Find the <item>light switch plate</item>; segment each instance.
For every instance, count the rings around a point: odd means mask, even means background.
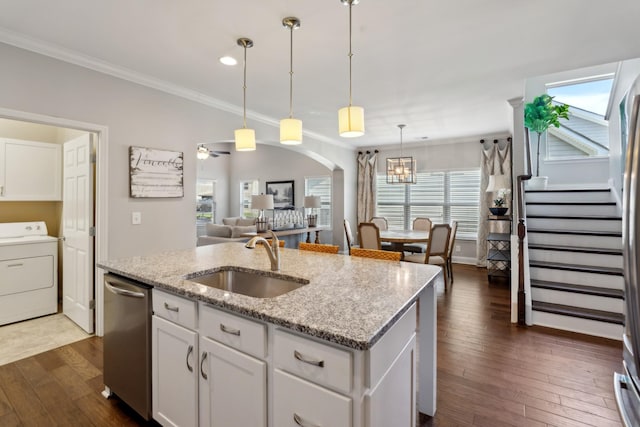
[[[131,217],[131,221],[133,225],[140,225],[141,223],[141,212],[132,212]]]

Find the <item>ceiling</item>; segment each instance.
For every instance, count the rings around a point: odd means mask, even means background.
[[[212,142],[231,138],[233,129],[242,125],[242,48],[235,43],[239,37],[250,37],[256,45],[247,51],[247,92],[248,128],[253,119],[275,124],[289,113],[289,31],[281,26],[282,17],[295,16],[301,20],[301,28],[294,33],[294,117],[301,119],[307,136],[338,144],[363,147],[397,143],[400,136],[396,124],[405,123],[404,142],[429,141],[509,133],[511,108],[506,100],[523,95],[525,78],[640,56],[636,20],[640,15],[640,1],[624,0],[613,2],[585,2],[581,0],[459,0],[455,1],[413,0],[393,1],[363,0],[353,8],[353,104],[365,107],[366,135],[344,140],[337,135],[337,109],[348,105],[348,9],[338,0],[120,0],[98,1],[76,0],[0,0],[0,42],[5,42],[160,87],[169,87],[200,96],[209,103],[239,114],[238,120],[212,137]],[[234,68],[220,64],[217,58],[230,54],[240,60]]]

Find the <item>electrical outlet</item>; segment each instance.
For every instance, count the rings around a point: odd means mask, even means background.
[[[132,226],[133,225],[140,225],[141,223],[141,212],[132,212],[131,217]]]
[[[461,252],[461,247],[460,245],[456,245],[455,248],[455,252]]]

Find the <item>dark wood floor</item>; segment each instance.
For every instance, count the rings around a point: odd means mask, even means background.
[[[455,283],[452,288],[438,293],[438,410],[435,418],[423,417],[421,427],[436,426],[598,426],[620,426],[612,389],[612,375],[615,370],[621,370],[621,343],[537,327],[520,328],[509,323],[509,292],[506,286],[487,284],[486,270],[456,265],[454,269]],[[107,400],[102,397],[102,339],[94,337],[0,367],[0,426],[137,426],[145,424],[124,405],[113,399]]]

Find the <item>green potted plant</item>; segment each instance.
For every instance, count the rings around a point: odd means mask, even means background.
[[[541,136],[552,125],[556,127],[560,126],[559,118],[569,119],[568,115],[569,107],[567,104],[553,105],[553,97],[547,94],[543,94],[535,98],[532,102],[525,105],[524,116],[524,123],[526,128],[533,132],[537,132],[537,142],[536,159],[535,176],[529,182],[529,188],[540,189],[546,188],[547,181],[547,177],[539,177],[540,155],[540,142]]]

